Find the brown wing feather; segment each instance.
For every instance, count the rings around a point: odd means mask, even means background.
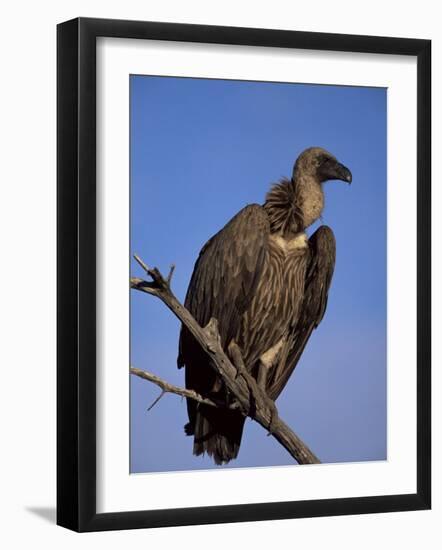
[[[247,206],[228,222],[226,226],[208,241],[201,251],[193,272],[184,304],[201,326],[205,326],[212,316],[217,319],[222,343],[224,348],[238,332],[243,314],[249,306],[252,299],[263,268],[270,229],[268,217],[262,206],[255,204]],[[204,394],[220,390],[220,385],[205,355],[184,326],[180,335],[178,367],[186,366],[185,378],[186,386]],[[186,427],[187,434],[194,433],[197,416],[197,407],[194,401],[187,400],[189,423]],[[232,435],[233,446],[241,436],[243,419],[239,418],[237,434]],[[195,442],[195,452],[210,451],[207,444]],[[200,414],[208,418],[211,412],[200,408]],[[209,424],[214,424],[213,418]]]
[[[253,204],[245,207],[227,223],[225,227],[209,240],[203,248],[195,265],[184,304],[201,326],[205,326],[212,316],[217,319],[223,346],[238,332],[242,316],[252,300],[263,266],[269,233],[269,220],[261,205]]]
[[[286,384],[296,366],[313,331],[320,323],[324,315],[327,306],[328,294],[334,270],[336,253],[336,244],[334,234],[328,226],[322,226],[309,238],[310,260],[306,275],[305,289],[303,302],[299,316],[293,326],[292,334],[285,351],[285,366],[277,369],[278,377],[272,380],[268,388],[268,393],[272,399],[276,399]]]
[[[281,247],[270,239],[264,268],[253,300],[250,307],[243,316],[240,338],[238,342],[243,352],[247,368],[252,371],[256,369],[259,357],[287,336],[287,332],[294,320],[298,318],[304,295],[304,286],[309,253],[307,249],[294,249],[287,254]]]

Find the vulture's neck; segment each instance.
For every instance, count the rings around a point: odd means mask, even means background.
[[[324,197],[322,186],[315,178],[308,176],[301,176],[295,173],[294,177],[290,180],[284,179],[278,183],[274,184],[266,196],[264,207],[269,217],[272,233],[277,233],[281,234],[285,237],[290,237],[304,230],[320,217],[324,206]]]

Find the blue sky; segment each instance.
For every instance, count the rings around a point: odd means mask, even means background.
[[[313,335],[295,371],[277,402],[280,415],[324,462],[383,460],[386,456],[386,88],[371,88],[139,76],[130,78],[131,113],[131,250],[166,273],[171,263],[177,264],[172,286],[179,299],[183,300],[196,258],[203,244],[247,203],[262,203],[270,184],[283,176],[290,176],[295,158],[308,146],[323,146],[353,171],[353,185],[333,181],[325,184],[326,204],[322,221],[333,229],[337,242],[337,260],[325,318]],[[139,378],[131,377],[131,472],[145,472],[217,468],[209,458],[192,456],[192,437],[185,437],[183,427],[187,420],[185,401],[167,393],[149,413],[146,409],[161,392],[157,387]],[[179,322],[162,303],[150,296],[131,291],[131,365],[150,371],[177,385],[184,386],[184,372],[176,368]],[[257,424],[247,419],[238,459],[223,467],[250,467],[294,464],[287,452]],[[132,262],[132,275],[143,275],[139,267]],[[308,232],[316,230],[317,222]]]

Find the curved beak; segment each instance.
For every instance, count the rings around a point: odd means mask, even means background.
[[[330,159],[323,164],[320,169],[320,176],[322,181],[331,180],[340,180],[351,184],[352,180],[352,174],[348,168],[342,164],[335,160]]]
[[[337,163],[336,173],[337,175],[337,179],[347,182],[349,184],[351,184],[352,180],[352,174],[350,170],[345,166],[339,163]]]

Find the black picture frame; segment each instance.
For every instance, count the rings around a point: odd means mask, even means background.
[[[431,503],[431,276],[431,170],[431,40],[331,34],[276,30],[132,21],[80,18],[59,24],[57,30],[58,57],[57,62],[57,173],[58,187],[57,210],[58,237],[57,246],[57,328],[57,523],[76,532],[249,521],[430,509]],[[295,48],[315,50],[403,55],[417,57],[417,358],[417,492],[413,494],[235,505],[109,513],[96,513],[96,251],[96,69],[96,37],[110,37],[238,45]]]

